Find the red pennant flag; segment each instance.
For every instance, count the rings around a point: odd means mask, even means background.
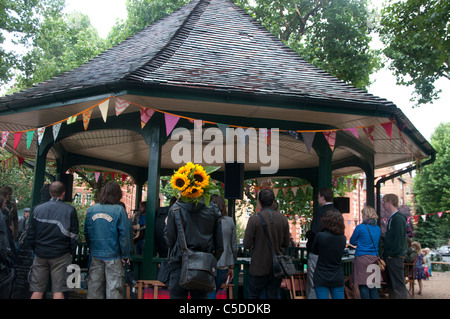
[[[18,155],[18,157],[19,169],[20,167],[24,161],[24,158],[23,157],[19,157]]]
[[[23,134],[23,132],[16,132],[14,136],[14,149],[15,151],[17,147],[20,142],[20,140]]]
[[[364,127],[363,129],[368,138],[373,142],[374,138],[373,138],[372,134],[374,130],[374,126],[369,126],[368,128]]]
[[[323,133],[332,151],[334,150],[336,138],[336,131],[324,131]]]
[[[123,174],[121,175],[122,177],[122,182],[124,182],[128,176],[126,175],[128,174]]]
[[[383,127],[390,138],[390,142],[392,140],[392,136],[391,138],[392,132],[392,122],[388,122],[390,123],[384,123],[380,125]]]

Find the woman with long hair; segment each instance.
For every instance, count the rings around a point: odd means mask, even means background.
[[[342,258],[346,244],[346,238],[344,234],[345,228],[344,220],[341,213],[336,208],[330,208],[321,219],[322,231],[316,234],[312,248],[312,253],[318,255],[318,259],[315,271],[314,270],[313,281],[317,299],[328,299],[329,293],[333,299],[344,299],[344,277],[342,265]]]

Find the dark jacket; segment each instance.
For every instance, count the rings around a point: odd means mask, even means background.
[[[250,269],[250,274],[257,276],[264,276],[272,273],[272,252],[269,246],[260,217],[256,213],[250,217],[250,218],[247,224],[243,243],[245,248],[249,249],[253,248]],[[263,208],[259,214],[264,218],[271,241],[272,247],[277,255],[283,254],[284,251],[289,245],[290,234],[288,221],[286,217],[277,211],[267,208]]]
[[[405,257],[407,253],[407,232],[406,234],[407,226],[407,219],[404,215],[397,211],[389,219],[387,224],[384,245],[384,257]]]
[[[316,234],[322,231],[322,228],[321,219],[325,214],[328,210],[334,207],[333,204],[329,203],[322,206],[316,211],[313,215],[312,221],[310,226],[310,230],[308,230],[306,234],[307,242],[306,246],[308,254],[310,252],[311,252],[314,239]]]
[[[77,214],[74,207],[57,199],[51,199],[51,200],[36,207],[30,217],[30,223],[28,233],[28,239],[32,248],[37,256],[41,258],[50,259],[56,258],[68,253],[74,254],[78,243],[79,228]]]
[[[220,212],[217,206],[214,202],[210,202],[209,209],[202,201],[197,205],[178,201],[170,208],[167,221],[166,236],[170,251],[169,254],[169,259],[171,263],[176,263],[181,262],[181,251],[178,239],[178,231],[173,210],[179,206],[187,244],[189,249],[195,251],[208,252],[214,254],[218,260],[223,252],[223,240],[220,219]]]

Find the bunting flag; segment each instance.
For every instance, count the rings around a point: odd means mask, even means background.
[[[302,138],[307,148],[308,152],[309,153],[310,153],[312,145],[314,140],[315,134],[315,132],[301,132]]]
[[[6,148],[5,147],[9,133],[8,131],[3,131],[2,134],[2,148]]]
[[[54,124],[53,127],[53,133],[54,141],[56,141],[58,135],[61,127],[61,123],[56,123],[58,124]]]
[[[35,130],[31,130],[33,131],[27,131],[27,149],[29,149],[34,136]]]
[[[298,189],[298,187],[296,187],[292,188],[292,189],[294,196],[296,196]]]
[[[120,115],[130,104],[131,102],[125,100],[117,97],[115,99],[115,106],[116,116]]]
[[[336,131],[324,131],[323,133],[332,151],[334,151],[335,144],[336,140]]]
[[[37,129],[38,135],[38,145],[40,145],[42,141],[45,131],[46,127],[41,127]]]
[[[370,126],[368,127],[364,127],[363,129],[367,137],[369,137],[369,138],[373,143],[374,139],[372,135],[372,134],[374,130],[374,126]]]
[[[95,180],[97,183],[100,175],[100,172],[95,172]]]
[[[140,112],[141,128],[145,128],[144,127],[147,123],[149,120],[153,115],[155,111],[152,109],[148,108],[140,107]]]
[[[392,140],[392,122],[387,122],[389,123],[384,123],[380,125],[384,128],[390,139],[391,142]]]
[[[70,116],[67,120],[67,125],[69,125],[75,123],[77,119],[77,115],[72,115],[74,116]]]
[[[126,174],[122,174],[121,177],[122,182],[123,182],[127,179],[128,175]]]
[[[180,117],[176,116],[166,113],[164,113],[165,118],[166,130],[166,135],[169,136],[169,135],[177,123],[179,121]]]
[[[84,112],[83,113],[83,121],[84,129],[87,130],[90,120],[93,109],[90,109]]]
[[[347,128],[349,129],[344,129],[344,131],[348,131],[352,133],[356,138],[359,138],[357,131],[357,128]]]
[[[14,135],[14,149],[15,151],[17,147],[20,142],[21,138],[23,134],[22,132],[16,132]]]
[[[20,168],[24,161],[24,158],[19,156],[18,155],[18,160],[19,168]]]
[[[195,119],[197,120],[193,120],[194,126],[194,128],[198,130],[202,129],[202,127],[204,124],[202,120],[201,120]]]
[[[226,137],[227,135],[227,130],[226,130],[229,126],[229,125],[218,123],[216,123],[217,127],[221,130],[223,135]]]
[[[107,115],[109,106],[109,99],[99,104],[99,108],[104,121],[106,124],[107,119]]]

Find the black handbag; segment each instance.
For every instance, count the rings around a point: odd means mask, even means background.
[[[187,246],[185,235],[180,213],[180,207],[173,208],[173,214],[174,212],[178,231],[178,242],[179,242],[182,254],[182,265],[179,286],[188,290],[194,290],[206,292],[208,293],[214,291],[216,284],[215,280],[217,268],[217,260],[213,254],[211,253],[190,250]]]
[[[295,274],[296,272],[295,266],[293,264],[290,256],[286,255],[276,255],[272,246],[270,238],[268,234],[267,227],[266,223],[265,223],[264,219],[260,213],[258,213],[261,220],[266,237],[268,241],[268,244],[272,252],[272,256],[273,274],[275,278],[280,279],[285,277],[289,277]],[[273,220],[272,211],[270,211],[270,217],[271,223],[273,226]]]

